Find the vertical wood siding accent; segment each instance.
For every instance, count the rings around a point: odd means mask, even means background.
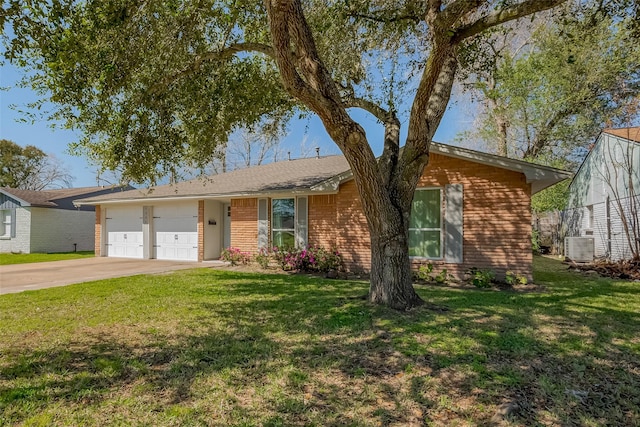
[[[269,210],[269,200],[266,198],[258,199],[258,241],[257,243],[258,249],[265,249],[269,247]]]
[[[296,197],[295,208],[295,237],[296,247],[301,248],[306,248],[308,245],[308,199],[306,196]]]

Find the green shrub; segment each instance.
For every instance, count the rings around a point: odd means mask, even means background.
[[[417,277],[422,280],[429,281],[433,281],[434,277],[432,275],[433,269],[433,265],[430,263],[421,265],[420,266],[417,273]]]
[[[533,231],[532,229],[532,239],[531,237],[532,245],[532,251],[535,255],[539,255],[541,250],[540,245],[540,235],[539,231],[534,229]]]
[[[322,247],[313,246],[303,249],[274,247],[272,251],[272,256],[283,270],[288,271],[328,272],[332,270],[338,271],[343,269],[343,261],[340,254],[336,249],[328,250]]]
[[[528,284],[528,280],[525,276],[521,276],[512,271],[507,271],[505,279],[505,282],[509,285],[524,285]]]
[[[416,275],[418,279],[426,281],[435,282],[441,284],[445,284],[449,282],[454,277],[448,273],[447,269],[442,269],[437,275],[433,275],[434,266],[430,262],[422,265],[418,268]]]
[[[262,269],[268,269],[271,260],[271,256],[266,248],[261,248],[258,252],[254,257],[254,261],[259,264]]]
[[[224,261],[230,262],[233,266],[241,264],[245,265],[249,263],[251,259],[251,255],[247,252],[243,252],[238,248],[229,247],[224,249],[221,254],[221,259]]]
[[[491,284],[495,278],[495,274],[492,270],[488,269],[480,269],[473,267],[466,272],[471,276],[471,283],[475,286],[479,288],[487,288],[491,287]]]

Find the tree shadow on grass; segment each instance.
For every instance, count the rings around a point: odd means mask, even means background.
[[[439,288],[420,289],[422,296],[452,309],[445,313],[421,309],[402,314],[358,300],[367,284],[277,275],[272,276],[237,273],[217,275],[211,286],[197,286],[190,291],[194,313],[211,313],[194,315],[179,331],[140,332],[138,338],[104,332],[90,333],[45,349],[21,349],[5,352],[0,370],[0,405],[7,423],[22,423],[29,411],[46,411],[50,404],[97,406],[114,396],[143,394],[151,411],[161,413],[173,405],[204,408],[196,420],[207,424],[320,425],[444,425],[469,421],[482,425],[500,425],[509,420],[524,424],[580,425],[585,424],[635,425],[640,418],[640,367],[637,338],[640,333],[639,314],[625,307],[606,306],[607,298],[637,298],[640,291],[630,286],[590,282],[581,287],[556,285],[547,293],[518,295],[508,293]],[[220,404],[205,403],[212,398],[231,402],[220,412],[230,418],[216,422],[209,419]],[[205,280],[208,273],[196,273]],[[151,423],[163,424],[162,417]]]

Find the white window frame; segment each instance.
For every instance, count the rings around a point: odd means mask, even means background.
[[[590,205],[586,206],[586,220],[587,218],[586,225],[586,229],[588,230],[592,230],[594,226],[594,205]]]
[[[273,246],[273,236],[274,232],[292,231],[294,236],[294,248],[298,244],[296,243],[297,227],[297,214],[296,210],[297,206],[296,197],[283,197],[279,198],[271,198],[270,209],[270,221],[271,229],[269,233],[270,246]],[[277,229],[272,226],[274,217],[273,212],[274,201],[278,200],[293,200],[294,225],[294,229]]]
[[[0,209],[1,220],[3,228],[3,232],[0,236],[0,238],[5,239],[10,239],[11,235],[12,223],[15,219],[12,217],[10,209]],[[8,222],[7,220],[8,217]]]
[[[440,247],[439,245],[440,252],[439,257],[411,256],[410,255],[410,259],[423,260],[443,260],[444,258],[444,201],[444,194],[443,187],[420,187],[416,188],[415,192],[429,190],[438,190],[440,195],[440,228],[409,228],[408,231],[440,231]]]

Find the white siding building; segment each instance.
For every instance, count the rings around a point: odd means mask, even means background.
[[[89,251],[94,249],[95,208],[91,206],[83,206],[78,208],[73,205],[73,200],[80,198],[100,195],[122,190],[121,187],[112,188],[94,187],[38,191],[22,190],[3,187],[0,192],[0,253],[33,253]]]
[[[614,260],[629,259],[640,254],[640,127],[603,130],[575,176],[569,188],[568,208],[565,213],[564,224],[567,236],[593,237],[595,245],[595,256]]]

